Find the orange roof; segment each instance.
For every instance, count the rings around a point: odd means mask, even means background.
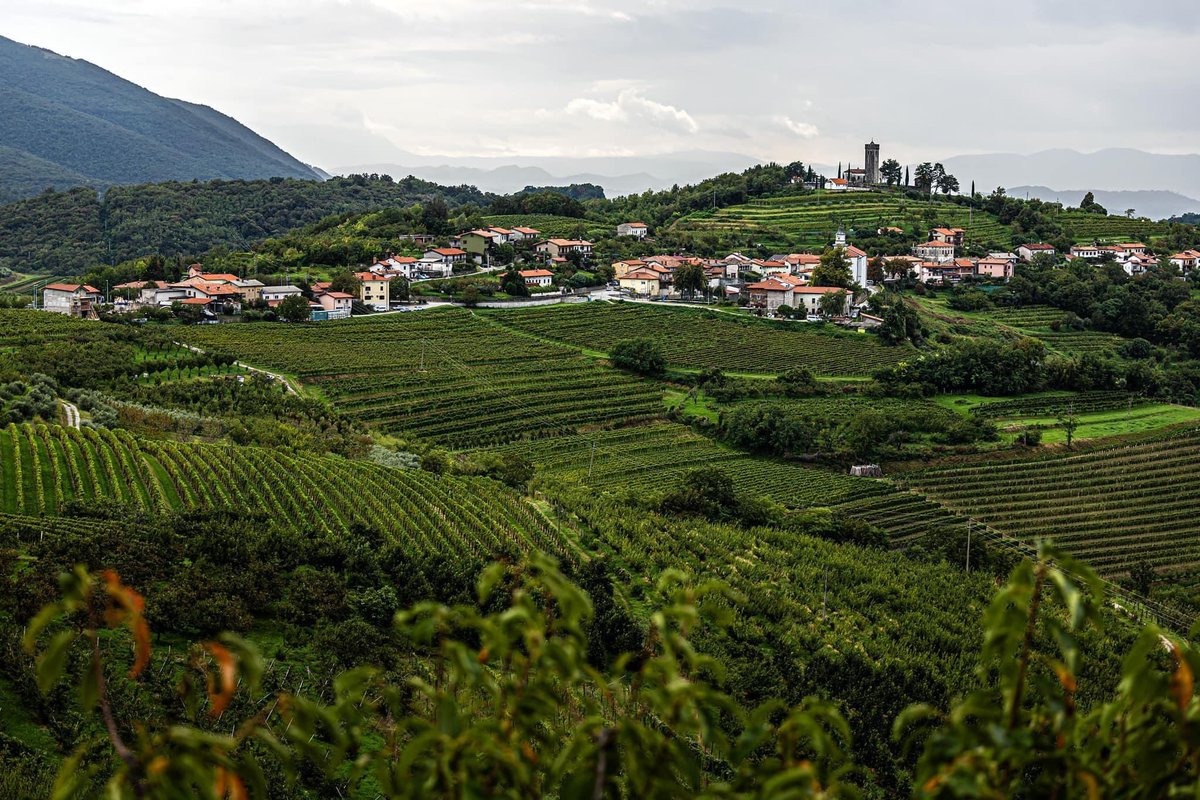
[[[1176,259],[1195,259],[1200,258],[1200,251],[1194,250],[1187,250],[1173,255],[1169,258]]]
[[[552,239],[554,238],[548,240],[548,242],[560,247],[569,246],[592,246],[592,243],[584,240]]]
[[[326,296],[331,297],[337,299],[352,299],[355,297],[353,295],[348,293],[335,291],[328,291],[323,293],[325,297]]]
[[[796,288],[773,277],[763,281],[748,285],[746,289],[760,289],[766,291],[788,291]]]
[[[231,282],[240,280],[239,276],[226,273],[220,273],[218,274],[200,274],[199,277],[206,281],[227,281]]]
[[[840,292],[848,292],[846,288],[838,287],[806,286],[795,287],[794,292],[801,294],[826,294]]]
[[[466,236],[474,235],[486,238],[495,238],[498,234],[491,231],[479,230],[473,230],[461,235]]]
[[[61,283],[52,283],[43,287],[43,289],[71,292],[74,292],[82,288],[89,293],[100,294],[97,289],[89,285]]]
[[[377,275],[377,274],[370,272],[356,272],[353,276],[364,282],[390,282],[391,278],[390,276]]]
[[[625,280],[629,279],[638,280],[651,280],[656,281],[660,280],[660,276],[656,273],[645,271],[635,271],[626,274],[618,280]]]
[[[933,232],[945,235],[955,235],[966,232],[960,228],[935,228]]]
[[[844,251],[846,255],[854,257],[864,257],[868,254],[866,252],[852,245],[846,247]]]
[[[916,247],[926,248],[930,247],[943,248],[953,248],[953,245],[949,243],[932,241],[918,245]]]
[[[213,299],[208,297],[196,297],[182,300],[180,304],[193,305],[204,305],[213,302]]]
[[[488,230],[501,235],[507,235],[512,233],[513,231],[509,229],[502,228],[491,226]]]
[[[447,256],[466,255],[466,252],[457,248],[434,248],[430,251],[440,255]]]
[[[624,223],[627,227],[644,228],[648,226],[641,222],[630,222],[628,223]]]
[[[848,181],[844,179],[839,178],[835,178],[830,180],[829,182],[838,185],[847,185]]]
[[[524,278],[543,277],[553,277],[554,273],[552,271],[544,269],[534,269],[530,270],[522,270],[517,273]]]
[[[539,230],[526,227],[516,227],[511,230],[525,234],[530,234],[535,235],[540,233]]]
[[[1042,243],[1029,243],[1020,246],[1030,250],[1055,250],[1054,246]]]

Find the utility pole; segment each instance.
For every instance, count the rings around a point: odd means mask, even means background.
[[[968,534],[967,538],[966,555],[966,572],[969,576],[970,570],[970,551],[972,531],[973,522],[968,520],[968,526],[967,530]]]

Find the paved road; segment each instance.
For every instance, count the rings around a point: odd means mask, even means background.
[[[77,406],[64,400],[60,400],[64,410],[68,427],[79,429],[81,425],[79,411]]]

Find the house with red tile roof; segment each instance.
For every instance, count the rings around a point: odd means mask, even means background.
[[[941,262],[952,261],[955,256],[955,245],[945,242],[930,241],[925,243],[915,245],[913,248],[913,255],[919,258],[923,261],[934,262]]]
[[[1029,262],[1039,255],[1047,255],[1052,256],[1056,255],[1057,251],[1055,247],[1051,245],[1043,243],[1027,243],[1019,246],[1016,250],[1017,255],[1024,261]]]
[[[43,286],[43,299],[42,306],[44,310],[81,318],[94,319],[98,317],[95,308],[104,299],[97,288],[84,284],[62,283],[56,282]]]
[[[535,286],[537,287],[550,286],[553,281],[554,273],[546,269],[530,269],[526,270],[520,270],[518,273],[527,287]]]
[[[1174,254],[1168,258],[1171,264],[1186,274],[1200,267],[1200,250],[1190,249]]]
[[[648,235],[649,229],[645,223],[639,222],[628,222],[617,225],[615,234],[619,237],[631,237],[640,239],[644,238]]]

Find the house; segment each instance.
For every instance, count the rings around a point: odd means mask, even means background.
[[[1016,268],[1013,263],[1006,259],[989,257],[979,260],[976,264],[976,274],[982,277],[1004,280],[1006,281],[1012,277]]]
[[[852,245],[849,245],[844,248],[844,256],[850,267],[852,282],[864,287],[868,284],[867,272],[868,260],[866,252]]]
[[[616,229],[616,233],[618,237],[632,237],[640,239],[645,238],[648,234],[648,226],[641,222],[629,222],[619,224]]]
[[[844,170],[843,177],[849,184],[858,185],[863,185],[867,183],[867,174],[865,169],[853,168]]]
[[[314,299],[326,313],[323,319],[344,319],[350,317],[354,296],[348,293],[335,291],[325,291],[315,295]],[[315,315],[314,320],[319,319]]]
[[[767,276],[779,274],[791,274],[789,266],[784,261],[770,260],[762,260],[756,259],[751,262],[751,269],[755,272],[762,276]]]
[[[922,244],[915,245],[913,249],[913,255],[926,262],[945,262],[952,261],[955,256],[955,245],[945,242],[930,241]]]
[[[195,283],[172,284],[172,288],[183,288],[188,298],[207,298],[215,302],[225,303],[240,304],[242,300],[242,295],[234,285],[226,283],[195,282]]]
[[[637,294],[646,295],[658,295],[661,291],[661,281],[658,273],[650,270],[639,270],[630,272],[618,279],[622,289],[627,289]]]
[[[877,235],[896,234],[903,234],[905,229],[895,226],[885,226],[877,229]]]
[[[391,280],[390,276],[380,275],[369,271],[356,273],[355,276],[360,282],[359,300],[365,305],[377,311],[387,311],[390,307],[390,286]]]
[[[75,317],[93,319],[98,318],[95,308],[103,299],[101,293],[96,288],[85,284],[51,283],[43,287],[43,310],[64,314]]]
[[[410,280],[419,267],[420,262],[416,258],[392,255],[383,261],[377,261],[370,268],[371,273],[393,277],[398,275]]]
[[[1039,255],[1044,255],[1055,256],[1057,252],[1055,247],[1051,245],[1042,243],[1021,244],[1016,250],[1017,254],[1022,261],[1029,262],[1035,257]]]
[[[1148,270],[1158,265],[1158,261],[1153,255],[1143,255],[1133,254],[1125,258],[1122,265],[1126,273],[1132,276],[1143,274]]]
[[[397,237],[402,241],[408,241],[422,246],[432,244],[436,241],[437,237],[431,234],[403,234]]]
[[[270,305],[274,306],[287,297],[301,294],[301,290],[295,286],[264,286],[261,290],[260,297]]]
[[[1185,274],[1200,267],[1200,250],[1190,249],[1170,256],[1169,260],[1172,265],[1181,270]]]
[[[821,301],[826,295],[840,293],[845,294],[843,306],[835,316],[849,316],[854,293],[838,287],[828,287],[796,286],[793,291],[793,300],[792,307],[809,315],[822,314]]]
[[[619,278],[632,271],[639,270],[647,266],[647,262],[639,259],[628,259],[621,261],[615,262],[611,265],[614,272],[614,277]]]
[[[1149,251],[1147,246],[1142,243],[1122,243],[1117,246],[1128,254],[1142,256],[1148,255]]]
[[[482,258],[493,245],[506,242],[507,238],[490,230],[473,230],[462,234],[458,237],[462,247],[469,255]]]
[[[1073,258],[1079,258],[1089,260],[1096,260],[1102,257],[1104,253],[1104,249],[1094,243],[1090,245],[1076,245],[1071,247],[1069,255]]]
[[[565,257],[574,253],[586,257],[591,255],[593,247],[592,243],[585,240],[549,239],[537,245],[537,252],[553,257]]]
[[[796,275],[804,273],[810,273],[820,262],[820,258],[818,255],[803,253],[796,253],[783,256],[781,260],[789,266],[789,270],[792,274]]]
[[[539,230],[527,227],[514,227],[512,231],[511,241],[516,242],[532,240],[537,238],[542,234]]]
[[[254,302],[261,299],[261,291],[264,285],[262,282],[255,279],[239,279],[232,282],[232,286],[236,289],[241,296],[242,301],[246,303]]]
[[[514,231],[509,229],[491,226],[486,229],[495,236],[494,244],[506,244],[514,241]]]
[[[544,269],[532,269],[530,270],[522,270],[518,272],[527,287],[540,287],[549,286],[553,283],[554,272]]]
[[[932,230],[929,237],[931,241],[947,243],[962,247],[965,233],[964,229],[939,227]]]
[[[761,281],[746,285],[746,289],[750,306],[765,310],[768,314],[775,315],[781,306],[795,307],[795,290],[803,287],[804,279],[787,274],[778,274]]]
[[[437,263],[448,265],[452,268],[455,264],[460,264],[466,261],[468,254],[465,250],[459,248],[450,247],[446,248],[433,248],[425,252],[423,256],[422,261]]]
[[[849,187],[849,181],[843,178],[836,178],[834,179],[829,179],[826,183],[827,190],[832,191],[846,191]]]

